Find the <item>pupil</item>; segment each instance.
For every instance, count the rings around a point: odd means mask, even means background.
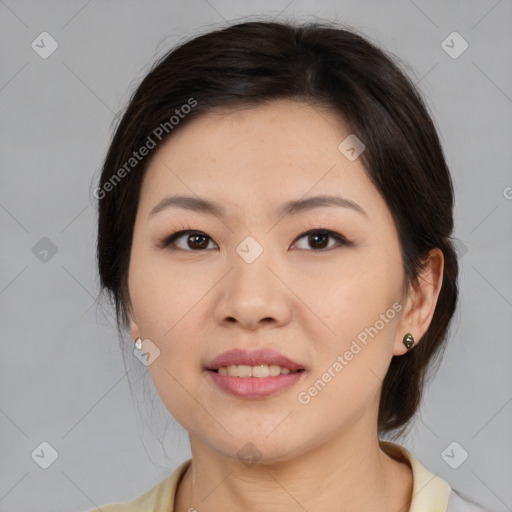
[[[325,234],[313,234],[311,235],[310,235],[309,239],[313,246],[317,246],[318,248],[318,243],[317,245],[316,241],[319,237],[321,239],[323,238],[325,242],[327,239],[327,235]],[[327,244],[325,243],[320,243],[321,247],[319,248],[323,248],[327,246]]]
[[[205,244],[206,238],[204,235],[190,235],[189,240],[189,241],[192,240],[192,242],[188,245],[192,248],[206,248],[208,245],[207,241]],[[202,238],[204,243],[200,244],[202,243],[196,244],[197,240]]]

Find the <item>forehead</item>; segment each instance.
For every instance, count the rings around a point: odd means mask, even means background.
[[[386,206],[377,190],[366,174],[360,159],[350,160],[339,149],[340,144],[350,135],[350,131],[341,118],[325,107],[292,100],[277,100],[263,105],[239,107],[201,114],[178,130],[159,147],[148,165],[141,195],[141,206],[146,212],[170,192],[205,197],[215,197],[218,202],[235,206],[240,210],[256,204],[266,212],[273,205],[294,199],[321,194],[339,194],[360,204],[366,211]]]

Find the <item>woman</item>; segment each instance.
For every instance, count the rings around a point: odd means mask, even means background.
[[[167,411],[189,432],[192,457],[147,493],[129,503],[103,506],[102,511],[362,511],[469,511],[484,510],[426,469],[407,449],[380,437],[404,433],[419,406],[426,372],[443,350],[456,305],[458,265],[451,236],[453,228],[453,188],[436,129],[418,92],[392,59],[357,33],[322,22],[298,26],[274,22],[247,22],[201,35],[172,50],[153,67],[133,96],[113,138],[95,194],[99,201],[98,262],[102,287],[114,301],[120,334],[129,329],[137,356],[145,363]]]

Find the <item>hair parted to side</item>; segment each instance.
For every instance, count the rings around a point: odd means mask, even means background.
[[[413,84],[391,57],[352,29],[341,28],[330,22],[318,21],[299,25],[273,21],[250,21],[215,30],[184,42],[158,60],[133,94],[113,136],[103,167],[98,188],[98,227],[97,256],[102,294],[106,291],[114,306],[119,334],[129,326],[127,280],[131,245],[141,186],[149,158],[141,159],[131,171],[125,167],[135,151],[144,146],[158,127],[167,126],[152,141],[157,146],[195,117],[218,108],[256,105],[276,99],[290,98],[325,106],[342,119],[365,145],[365,150],[359,157],[366,172],[386,202],[393,216],[399,237],[406,281],[411,286],[417,284],[427,252],[436,246],[444,253],[444,272],[442,286],[432,321],[421,342],[405,355],[393,357],[382,387],[378,420],[379,434],[392,434],[396,438],[404,432],[419,406],[428,370],[442,354],[458,298],[458,260],[452,240],[454,199],[451,179],[437,132],[423,100]],[[112,186],[112,177],[124,167],[123,177]],[[168,124],[172,116],[179,116],[179,121],[173,129]]]

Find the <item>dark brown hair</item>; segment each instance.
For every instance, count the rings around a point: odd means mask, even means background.
[[[397,58],[389,55],[352,29],[346,29],[324,21],[299,25],[270,21],[251,21],[208,32],[182,43],[158,60],[133,94],[113,136],[103,167],[99,185],[95,191],[99,210],[97,254],[102,293],[106,290],[115,307],[118,333],[128,326],[128,303],[127,279],[133,231],[142,181],[149,158],[131,160],[140,147],[157,146],[195,117],[215,109],[243,105],[251,106],[276,99],[288,98],[324,105],[341,118],[366,146],[360,157],[366,172],[385,200],[393,216],[399,236],[406,283],[416,284],[428,250],[437,247],[444,253],[444,273],[442,286],[432,321],[421,342],[405,355],[393,357],[382,387],[378,421],[379,434],[395,432],[395,437],[403,433],[419,406],[427,370],[442,352],[449,325],[456,309],[458,265],[456,253],[450,236],[453,228],[453,187],[437,132],[423,100],[412,82],[399,67]]]

